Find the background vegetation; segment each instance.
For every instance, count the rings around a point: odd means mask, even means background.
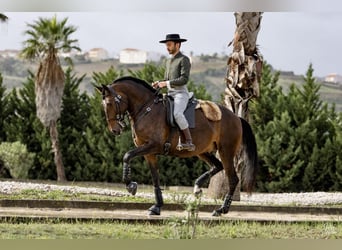
[[[337,112],[333,106],[322,101],[319,92],[321,87],[313,76],[313,69],[310,65],[301,85],[292,83],[285,91],[279,83],[279,73],[273,71],[270,65],[265,64],[261,88],[261,97],[251,105],[251,123],[257,138],[261,169],[256,190],[266,192],[337,191],[341,191],[342,175],[342,137],[341,133],[342,123],[341,113]],[[133,145],[130,130],[125,131],[120,137],[113,137],[107,129],[101,103],[101,98],[98,93],[81,90],[81,85],[87,76],[81,75],[70,68],[65,68],[66,83],[64,91],[61,118],[57,121],[67,180],[75,181],[121,182],[122,172],[122,157]],[[56,175],[48,132],[41,124],[36,116],[34,85],[34,76],[30,71],[20,88],[6,88],[0,77],[0,142],[19,142],[27,147],[28,152],[34,153],[34,162],[28,171],[28,179],[56,179]],[[193,181],[209,167],[195,158],[182,159],[160,156],[161,185],[193,185]],[[93,72],[90,81],[91,85],[106,84],[121,76],[129,74],[150,81],[161,78],[165,69],[150,62],[142,67],[128,70],[111,66],[102,72]],[[132,162],[132,174],[134,179],[140,183],[151,184],[150,172],[141,157]],[[204,85],[192,80],[189,88],[194,91],[197,98],[211,99],[211,94]],[[5,171],[6,166],[2,163],[1,177],[13,177],[9,171]]]

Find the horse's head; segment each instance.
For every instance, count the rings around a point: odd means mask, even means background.
[[[96,87],[97,90],[101,92],[102,96],[102,102],[109,130],[115,135],[120,135],[122,131],[126,126],[124,119],[125,117],[125,113],[127,110],[127,101],[123,100],[123,97],[115,91],[113,87],[111,86],[102,85],[101,87]]]

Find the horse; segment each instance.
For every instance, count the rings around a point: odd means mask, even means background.
[[[150,215],[160,215],[162,207],[164,203],[159,178],[159,168],[157,162],[157,155],[167,154],[171,156],[184,158],[196,156],[208,164],[211,168],[196,179],[193,193],[197,198],[202,192],[201,186],[210,178],[224,169],[229,184],[227,193],[224,198],[222,206],[214,210],[212,215],[217,216],[228,213],[233,197],[234,192],[239,180],[234,164],[234,157],[243,156],[244,165],[241,169],[241,182],[245,192],[251,193],[255,184],[258,168],[258,160],[256,140],[249,123],[236,115],[223,105],[217,104],[222,114],[220,120],[216,121],[208,120],[201,109],[195,109],[195,127],[190,129],[196,149],[192,151],[181,151],[176,147],[183,133],[176,133],[169,125],[166,120],[166,109],[157,90],[145,81],[134,77],[127,76],[115,80],[109,84],[95,87],[102,95],[102,102],[108,128],[113,135],[120,135],[125,127],[125,117],[128,116],[130,122],[135,148],[125,153],[123,157],[123,182],[130,194],[135,195],[137,190],[137,183],[132,180],[130,162],[134,157],[143,156],[150,168],[155,198],[155,204],[147,210]]]

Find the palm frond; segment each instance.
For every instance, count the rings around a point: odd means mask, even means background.
[[[62,21],[58,21],[56,15],[51,18],[46,18],[40,17],[32,23],[27,24],[28,29],[23,34],[28,37],[24,42],[24,48],[22,52],[23,57],[31,59],[35,57],[39,57],[44,58],[50,53],[54,53],[56,54],[60,51],[70,51],[74,49],[80,50],[77,45],[78,39],[70,39],[70,37],[77,29],[76,27],[71,25],[67,25],[68,18],[64,18]],[[31,47],[29,49],[26,47]]]
[[[1,13],[0,14],[0,21],[3,22],[7,22],[8,21],[8,17],[5,15]]]

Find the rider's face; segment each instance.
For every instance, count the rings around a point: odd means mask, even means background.
[[[173,41],[170,41],[166,42],[166,47],[169,53],[169,54],[174,55],[179,51],[180,43],[176,43]]]

